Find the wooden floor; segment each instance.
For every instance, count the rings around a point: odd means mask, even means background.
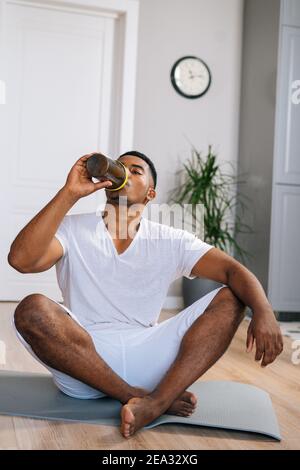
[[[249,433],[231,432],[188,425],[163,425],[150,430],[142,430],[128,440],[121,435],[118,427],[111,426],[39,420],[17,417],[0,416],[0,449],[9,449],[139,449],[156,450],[160,449],[181,450],[212,449],[267,449],[271,450],[290,449],[300,449],[300,365],[293,365],[291,361],[292,349],[290,340],[285,337],[285,349],[278,360],[263,370],[254,360],[254,355],[245,353],[245,341],[248,322],[244,320],[229,349],[214,367],[204,375],[203,380],[230,380],[253,384],[267,391],[271,396],[280,426],[283,439],[280,443],[268,438]],[[11,317],[16,304],[12,303],[0,303],[0,340],[6,343],[6,364],[0,364],[1,369],[40,372],[48,372],[45,368],[35,361],[18,341],[10,324]],[[162,311],[160,321],[166,320],[177,311]]]

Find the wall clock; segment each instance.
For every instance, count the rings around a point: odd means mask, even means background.
[[[209,89],[211,82],[211,73],[206,63],[198,57],[192,56],[184,56],[176,61],[173,66],[170,74],[172,83],[175,89],[181,96],[192,99],[198,98],[204,95]]]

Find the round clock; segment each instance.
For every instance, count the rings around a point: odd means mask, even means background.
[[[176,91],[181,95],[187,98],[193,99],[198,98],[205,94],[209,88],[211,83],[211,73],[206,63],[198,57],[192,56],[185,56],[176,61],[171,70],[171,81]]]

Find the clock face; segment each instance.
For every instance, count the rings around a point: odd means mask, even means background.
[[[205,94],[211,83],[211,75],[208,66],[199,58],[192,56],[187,56],[178,60],[173,66],[171,72],[171,81],[176,91],[183,96],[189,98],[197,98]]]

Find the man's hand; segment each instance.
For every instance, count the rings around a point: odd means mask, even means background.
[[[86,161],[94,154],[92,153],[83,156],[77,160],[71,169],[69,173],[64,187],[65,187],[73,198],[77,200],[90,194],[100,189],[110,187],[113,183],[103,177],[103,181],[98,182],[94,183],[88,173],[86,166]]]
[[[273,312],[271,309],[258,312],[253,312],[253,316],[248,328],[247,337],[247,352],[251,352],[254,345],[254,340],[256,343],[256,349],[255,360],[259,362],[262,358],[261,366],[264,367],[273,362],[276,358],[283,350],[283,340],[279,325],[278,324]]]

